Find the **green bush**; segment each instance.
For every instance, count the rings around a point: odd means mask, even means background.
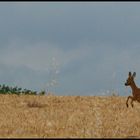
[[[45,95],[45,91],[44,90],[40,92],[39,91],[39,95]]]
[[[6,86],[5,84],[1,85],[0,86],[0,94],[15,94],[19,95],[23,94],[28,95],[26,94],[31,95],[37,95],[37,92],[35,91],[30,90],[26,89],[22,90],[22,88],[18,88],[17,86],[13,87]]]

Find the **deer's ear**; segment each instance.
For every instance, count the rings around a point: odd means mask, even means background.
[[[136,76],[136,72],[134,72],[133,75],[134,78]]]
[[[129,77],[131,77],[131,72],[129,72]]]

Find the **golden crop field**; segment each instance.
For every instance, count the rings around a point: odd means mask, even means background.
[[[140,103],[134,102],[134,107],[133,109],[130,104],[129,108],[127,108],[125,103],[127,97],[115,96],[61,96],[49,95],[45,96],[23,95],[0,95],[0,138],[107,138],[117,138],[136,137],[140,137]]]

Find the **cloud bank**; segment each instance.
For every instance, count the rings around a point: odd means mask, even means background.
[[[124,83],[127,77],[128,70],[136,71],[140,70],[139,61],[138,45],[132,47],[128,49],[120,48],[119,49],[111,44],[106,45],[102,44],[83,42],[76,47],[70,50],[60,49],[60,47],[55,44],[51,44],[47,42],[38,43],[32,44],[25,44],[19,41],[13,41],[5,48],[1,49],[0,56],[0,63],[1,67],[0,74],[0,83],[6,83],[12,85],[16,85],[37,90],[47,89],[47,84],[51,81],[52,71],[53,59],[55,59],[57,65],[57,69],[58,73],[54,75],[59,85],[55,88],[58,94],[65,94],[63,95],[72,94],[93,95],[99,93],[101,91],[105,92],[109,90],[112,91],[125,92]],[[137,74],[136,80],[139,79],[140,75]]]
[[[139,75],[140,67],[139,62],[140,58],[139,49],[140,40],[139,42],[140,30],[139,26],[140,22],[140,4],[135,2],[127,3],[111,2],[107,3],[101,2],[74,3],[70,2],[66,3],[57,3],[46,2],[28,3],[24,2],[6,3],[3,2],[0,6],[0,27],[1,31],[0,38],[0,84],[17,85],[26,88],[30,88],[36,90],[46,89],[48,84],[51,84],[55,78],[59,85],[49,90],[55,90],[56,94],[61,95],[98,95],[110,91],[117,91],[121,95],[128,95],[130,89],[123,87],[129,71],[136,71],[137,74],[136,79],[136,83],[140,86],[140,73]]]

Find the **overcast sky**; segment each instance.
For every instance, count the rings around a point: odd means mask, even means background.
[[[11,86],[18,86],[24,88],[40,91],[41,90],[47,90],[55,92],[56,95],[101,95],[106,94],[110,91],[114,91],[119,93],[119,95],[129,95],[131,90],[131,89],[124,86],[129,71],[136,71],[136,84],[140,87],[140,2],[0,2],[0,84],[5,84]]]

